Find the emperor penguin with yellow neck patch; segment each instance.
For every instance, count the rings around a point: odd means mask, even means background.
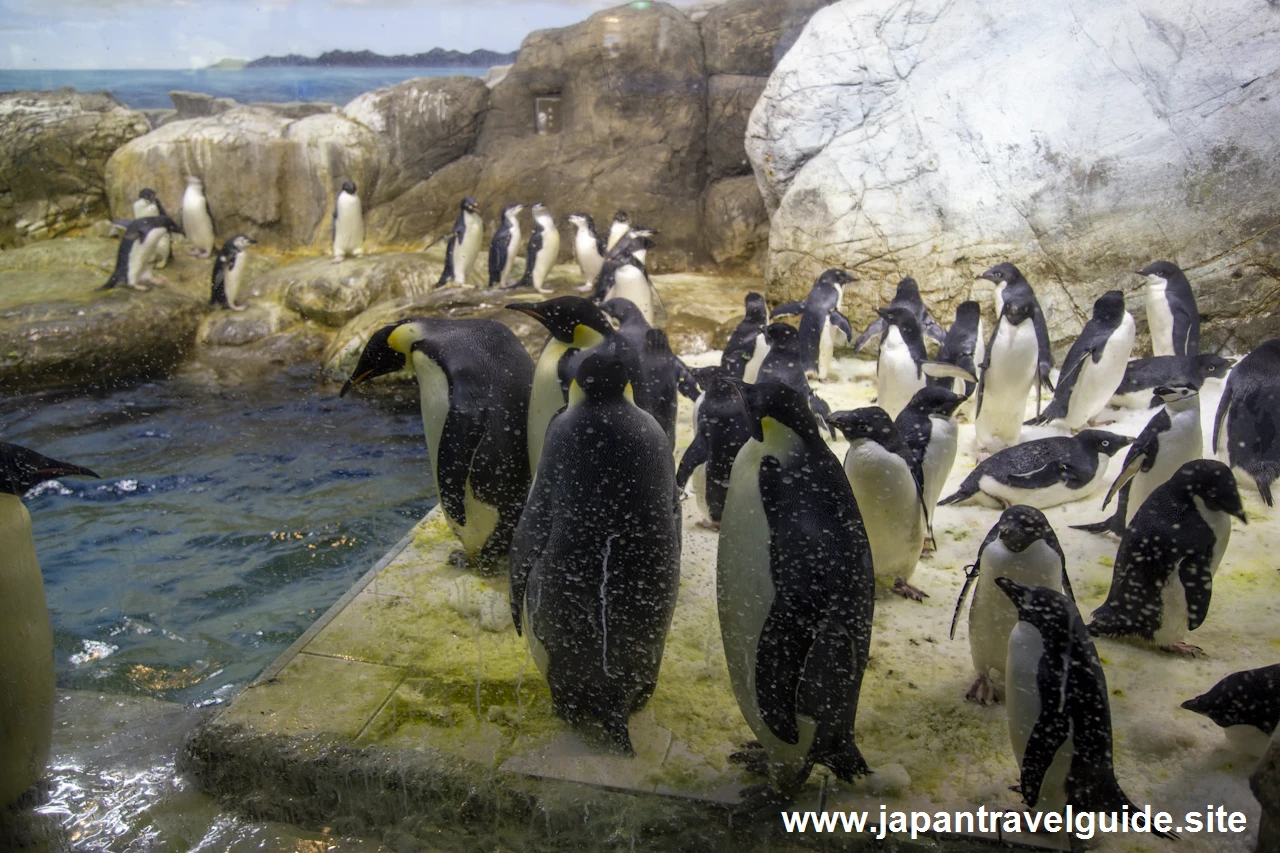
[[[55,676],[52,628],[45,597],[43,580],[32,535],[31,520],[21,496],[38,484],[62,476],[99,476],[88,469],[54,460],[19,445],[0,443],[0,650],[0,768],[0,807],[11,805],[42,776],[49,757],[53,725]]]
[[[499,322],[480,319],[409,319],[383,327],[370,338],[354,372],[340,393],[344,396],[351,387],[379,375],[396,372],[411,364],[419,385],[423,423],[436,488],[447,523],[460,540],[468,562],[488,572],[509,552],[511,537],[523,509],[530,482],[526,435],[530,388],[533,383],[533,363],[515,335]]]

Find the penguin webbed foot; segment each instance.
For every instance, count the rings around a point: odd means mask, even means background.
[[[755,775],[767,777],[769,772],[767,752],[759,741],[752,741],[741,745],[742,749],[729,755],[728,760],[732,763],[741,765],[749,772]]]
[[[1001,699],[999,692],[989,676],[985,674],[979,674],[964,696],[965,701],[976,702],[982,706],[1000,703]]]
[[[463,548],[457,548],[452,550],[448,556],[447,561],[456,568],[463,570],[469,568],[472,564],[470,559]]]
[[[721,523],[713,520],[703,518],[698,520],[695,524],[701,528],[713,532],[719,532],[721,528]]]
[[[587,282],[575,288],[575,292],[584,293],[589,292],[593,289],[594,285],[592,282]]]
[[[1161,646],[1161,650],[1183,657],[1193,659],[1208,657],[1206,652],[1200,647],[1181,641],[1169,645]]]
[[[229,309],[233,311],[242,312],[248,309],[248,305],[228,305]]]
[[[928,594],[918,588],[911,585],[903,578],[896,578],[890,591],[907,599],[922,602],[925,598],[929,597]]]

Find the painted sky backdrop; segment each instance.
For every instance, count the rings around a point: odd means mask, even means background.
[[[0,0],[0,69],[113,69],[136,68],[184,69],[205,67],[224,58],[248,59],[292,53],[314,56],[331,49],[370,50],[383,54],[412,54],[438,47],[466,51],[483,48],[499,51],[514,51],[531,30],[569,25],[600,9],[620,4],[618,0],[313,0]]]

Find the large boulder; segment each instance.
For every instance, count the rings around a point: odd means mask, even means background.
[[[802,297],[821,268],[853,267],[885,297],[898,277],[910,272],[945,316],[951,304],[986,289],[973,282],[974,274],[1003,259],[1020,265],[1041,296],[1056,345],[1070,341],[1101,291],[1138,284],[1131,271],[1160,258],[1187,268],[1206,320],[1206,344],[1240,350],[1280,331],[1280,314],[1273,314],[1280,263],[1280,197],[1273,189],[1280,163],[1280,7],[1243,0],[1153,2],[932,0],[906,5],[890,0],[844,0],[819,12],[777,68],[751,117],[746,146],[771,215],[768,285],[772,302]]]
[[[750,114],[767,82],[766,76],[716,75],[709,78],[707,144],[708,180],[715,181],[725,177],[752,174],[752,169],[744,147],[746,130]]]
[[[768,246],[769,220],[754,177],[749,176],[724,179],[713,184],[707,190],[704,203],[703,225],[709,253],[720,268],[737,268],[748,267],[758,272]]]
[[[767,76],[795,42],[811,15],[818,9],[828,4],[833,0],[733,0],[710,10],[700,23],[704,44],[708,74],[749,75]]]
[[[129,109],[105,93],[81,94],[69,88],[48,92],[13,92],[0,94],[0,248],[16,246],[31,240],[55,236],[87,225],[108,214],[104,167],[111,153],[131,139],[146,134],[150,127],[144,114]]]

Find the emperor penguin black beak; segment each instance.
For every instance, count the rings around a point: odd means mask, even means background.
[[[338,396],[342,399],[354,386],[362,383],[372,375],[373,371],[369,370],[357,375],[354,375],[345,382]]]
[[[505,305],[504,308],[522,313],[539,320],[545,320],[544,315],[535,310],[531,305],[524,303],[514,303]]]

